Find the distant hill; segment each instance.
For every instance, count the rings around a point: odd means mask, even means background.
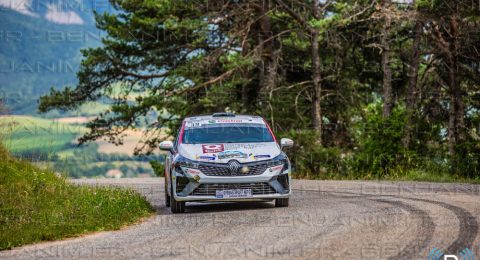
[[[95,28],[93,10],[95,9],[100,12],[108,11],[110,7],[102,2],[103,6],[91,6],[97,1],[64,1],[60,0],[40,1],[25,1],[21,4],[17,4],[10,0],[0,0],[0,94],[13,114],[26,114],[33,115],[37,113],[37,100],[39,96],[47,93],[51,87],[61,88],[67,85],[73,85],[77,82],[76,75],[81,59],[80,49],[99,45],[102,33]]]

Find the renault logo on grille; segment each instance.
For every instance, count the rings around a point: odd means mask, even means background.
[[[231,174],[236,174],[239,170],[241,167],[240,163],[239,162],[235,160],[232,160],[228,162],[228,168]]]

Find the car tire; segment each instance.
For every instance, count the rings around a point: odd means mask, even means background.
[[[176,201],[173,195],[173,185],[171,185],[172,189],[171,191],[170,202],[170,208],[172,213],[184,213],[185,211],[185,202],[180,201]]]
[[[275,207],[288,207],[289,205],[289,198],[278,198],[280,199],[275,199]]]
[[[166,177],[165,179],[165,183],[164,187],[165,195],[165,203],[166,207],[170,207],[170,196],[168,194],[168,182]]]

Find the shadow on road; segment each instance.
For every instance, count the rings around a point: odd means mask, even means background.
[[[192,203],[187,203],[186,208],[186,214],[206,213],[221,212],[229,211],[252,210],[268,209],[276,207],[272,202],[211,202],[207,203],[191,202]],[[171,214],[169,208],[165,207],[165,205],[161,205],[160,207],[156,207],[157,214],[162,215],[167,214]]]

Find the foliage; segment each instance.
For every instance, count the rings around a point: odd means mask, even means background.
[[[160,162],[156,161],[150,161],[150,164],[153,169],[154,172],[156,176],[160,177],[164,177],[165,173],[165,171],[164,164]]]
[[[403,130],[406,120],[405,109],[398,107],[394,110],[390,117],[386,118],[382,116],[382,105],[379,103],[373,103],[365,109],[364,118],[357,123],[353,128],[356,133],[357,143],[361,144],[356,152],[353,160],[355,164],[353,170],[365,172],[375,175],[380,175],[387,174],[390,170],[395,168],[400,165],[404,165],[413,160],[414,155],[405,150],[402,143],[402,139],[404,135]]]
[[[339,173],[341,156],[341,151],[337,148],[326,148],[316,144],[316,133],[311,130],[291,130],[280,135],[295,139],[295,143],[293,148],[287,150],[289,157],[294,168],[293,171],[295,177],[314,178],[326,178],[326,175],[334,175]]]
[[[478,29],[480,7],[470,1],[418,1],[414,4],[389,1],[295,1],[271,0],[237,1],[222,3],[207,1],[163,1],[161,5],[150,1],[111,0],[116,12],[96,14],[97,27],[107,33],[102,46],[83,50],[83,60],[78,73],[78,85],[55,90],[41,98],[39,109],[44,112],[57,109],[73,110],[87,103],[107,100],[110,107],[87,125],[89,131],[79,140],[83,143],[105,137],[113,143],[121,143],[123,131],[146,125],[148,130],[143,141],[145,146],[136,153],[150,153],[164,137],[159,134],[162,127],[175,134],[184,116],[224,111],[257,114],[266,117],[275,131],[294,137],[298,143],[291,155],[299,176],[325,178],[329,176],[381,178],[397,175],[405,176],[439,167],[453,176],[478,176],[478,145],[479,83],[478,68],[480,39]]]
[[[51,171],[39,169],[27,162],[13,159],[1,145],[0,148],[0,250],[8,249],[30,243],[76,236],[93,231],[108,230],[116,230],[127,224],[135,222],[140,218],[149,215],[154,211],[145,199],[132,190],[111,188],[80,186],[69,184],[65,179],[58,177]]]
[[[454,174],[464,176],[468,178],[478,178],[480,170],[480,144],[478,140],[471,140],[464,143],[457,146],[456,145],[457,155],[450,164],[451,170]]]

